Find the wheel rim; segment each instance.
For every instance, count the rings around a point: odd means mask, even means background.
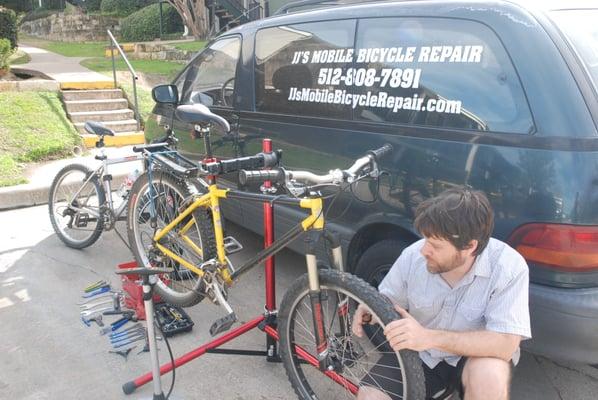
[[[97,186],[91,181],[88,181],[82,188],[81,184],[85,182],[88,177],[86,172],[82,170],[72,170],[60,177],[55,186],[51,199],[52,211],[51,216],[60,235],[77,245],[86,242],[99,229],[101,229],[100,208],[100,197]],[[78,190],[79,192],[76,199],[74,198]]]
[[[355,385],[367,386],[369,391],[377,386],[392,399],[405,399],[407,388],[404,364],[400,355],[390,349],[387,343],[375,345],[370,342],[367,335],[360,339],[351,333],[350,322],[342,322],[335,311],[344,298],[348,299],[348,317],[343,321],[350,321],[357,305],[364,301],[342,288],[321,285],[322,293],[322,306],[327,332],[330,336],[328,348],[329,354],[337,360],[335,371]],[[354,399],[354,395],[349,390],[334,382],[313,366],[301,361],[292,350],[297,344],[314,356],[316,356],[311,307],[307,288],[294,302],[285,333],[289,339],[286,351],[291,355],[293,372],[298,378],[303,399]],[[381,362],[387,367],[374,368],[377,362]],[[384,325],[377,325],[382,332]],[[330,333],[335,332],[334,338]],[[391,378],[384,378],[385,375]],[[334,317],[330,318],[331,313]]]
[[[151,200],[149,188],[149,182],[145,182],[138,192],[136,197],[131,199],[134,203],[133,211],[135,245],[143,265],[150,268],[158,267],[172,269],[171,277],[182,277],[185,279],[161,279],[156,283],[159,290],[175,297],[182,297],[196,291],[201,283],[196,275],[172,259],[162,256],[162,260],[159,264],[148,255],[148,249],[152,247],[155,230],[150,226],[151,208]],[[181,204],[185,197],[176,186],[172,185],[165,180],[153,184],[158,229],[162,229],[176,217]],[[192,251],[188,245],[173,232],[168,234],[163,244],[167,248],[195,265],[201,264],[202,258]],[[195,225],[186,234],[199,248],[203,248],[199,228]],[[179,271],[186,271],[180,275]],[[178,226],[184,226],[184,222]]]

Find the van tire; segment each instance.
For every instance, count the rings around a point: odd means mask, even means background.
[[[378,242],[368,248],[359,259],[353,273],[367,282],[374,287],[377,288],[394,263],[408,244],[402,241],[390,239]]]

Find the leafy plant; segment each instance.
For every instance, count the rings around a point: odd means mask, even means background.
[[[76,4],[83,8],[86,12],[95,12],[100,11],[101,5],[101,0],[79,0]]]
[[[27,12],[31,11],[31,8],[32,4],[30,1],[18,0],[0,0],[0,7],[5,7],[13,10],[16,12]]]
[[[101,0],[101,10],[102,14],[107,15],[115,15],[121,17],[125,17],[144,7],[153,2],[152,0]]]
[[[5,8],[0,6],[0,39],[4,38],[9,40],[11,48],[15,48],[17,45],[17,18],[16,14],[13,10]]]
[[[160,30],[159,26],[160,22],[159,4],[154,4],[137,11],[121,21],[121,36],[124,41],[149,41],[159,36]],[[175,9],[171,5],[163,4],[163,33],[183,32],[183,23],[181,18]]]
[[[6,70],[8,69],[10,64],[9,62],[9,58],[13,52],[13,50],[11,46],[11,42],[7,39],[0,39],[0,71]]]

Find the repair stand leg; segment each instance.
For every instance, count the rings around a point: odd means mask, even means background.
[[[150,277],[146,275],[143,280],[143,294],[146,318],[148,341],[149,343],[150,357],[152,365],[152,376],[154,392],[153,396],[153,400],[164,400],[165,398],[161,385],[160,372],[160,366],[158,356],[155,332],[154,319],[153,292],[153,286],[156,282],[157,279],[155,275]]]

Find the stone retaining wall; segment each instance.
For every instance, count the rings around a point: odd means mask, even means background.
[[[120,30],[118,19],[114,18],[95,15],[58,13],[48,17],[32,21],[24,22],[19,29],[26,34],[46,39],[71,42],[96,41],[108,40],[107,29],[109,29],[116,35]]]
[[[176,49],[174,46],[156,43],[139,43],[135,45],[134,54],[134,58],[139,59],[173,61],[183,63],[183,64],[188,62],[196,52],[187,51]]]

